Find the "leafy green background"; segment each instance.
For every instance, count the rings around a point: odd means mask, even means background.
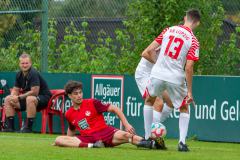
[[[166,27],[180,24],[187,9],[192,8],[198,8],[202,13],[201,24],[194,32],[200,43],[200,61],[195,64],[195,74],[202,75],[239,75],[240,53],[239,43],[240,27],[236,27],[235,32],[231,33],[229,38],[222,41],[218,41],[219,37],[224,33],[221,27],[226,14],[223,5],[227,6],[226,1],[216,0],[206,1],[208,0],[181,0],[180,4],[178,0],[170,0],[166,1],[158,0],[140,0],[131,1],[122,3],[125,9],[121,8],[113,13],[103,9],[102,15],[108,16],[116,14],[125,18],[124,22],[125,29],[115,29],[115,38],[111,38],[104,30],[100,31],[97,36],[97,43],[93,44],[89,43],[87,37],[91,32],[87,22],[82,22],[80,30],[73,22],[68,26],[65,27],[65,32],[62,42],[58,41],[57,25],[55,17],[61,13],[56,11],[49,20],[49,28],[48,35],[49,41],[48,72],[69,72],[92,73],[99,73],[128,74],[133,75],[136,67],[140,59],[140,54],[161,32]],[[0,39],[0,65],[1,63],[0,71],[14,71],[18,69],[18,63],[17,59],[22,50],[30,53],[33,58],[34,66],[39,69],[41,56],[40,29],[32,26],[29,21],[32,17],[22,15],[21,28],[14,36],[13,40],[3,41],[9,31],[21,22],[15,20],[20,17],[9,15],[1,15],[0,17],[3,21],[3,25],[0,24],[0,34],[2,35]],[[90,6],[95,9],[104,8],[104,5],[97,5],[92,1],[90,1],[83,6]],[[87,8],[85,12],[81,14],[95,17],[93,10],[87,12]],[[61,10],[66,13],[70,13],[69,6],[70,2]],[[71,1],[72,5],[76,7],[74,4],[79,4],[75,1]],[[73,14],[77,15],[78,11],[74,10]],[[230,7],[225,7],[228,13]],[[5,4],[0,6],[4,9]],[[39,7],[39,2],[35,5]],[[112,1],[109,6],[113,5]],[[4,2],[11,2],[7,0]]]

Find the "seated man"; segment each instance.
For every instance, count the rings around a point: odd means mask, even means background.
[[[139,147],[150,148],[148,149],[157,148],[161,148],[161,145],[153,140],[146,140],[139,136],[135,135],[135,131],[133,127],[129,124],[122,111],[116,106],[109,104],[102,104],[101,101],[94,99],[83,99],[82,83],[75,81],[69,81],[65,87],[65,92],[69,97],[72,101],[73,106],[66,112],[66,118],[69,124],[69,127],[67,132],[67,136],[58,136],[55,141],[55,145],[65,147],[86,147],[90,148],[95,147],[113,147],[125,143],[131,143]],[[103,112],[112,112],[116,114],[124,125],[126,132],[107,125],[104,119]],[[80,132],[80,136],[75,136],[76,129]]]
[[[15,112],[16,110],[25,111],[27,112],[27,120],[26,125],[25,125],[21,128],[20,132],[24,133],[28,133],[32,132],[32,127],[34,119],[36,115],[36,112],[47,107],[48,102],[51,97],[51,92],[50,92],[47,84],[40,74],[35,70],[32,66],[30,55],[24,53],[19,57],[19,61],[20,71],[17,73],[16,78],[15,85],[12,90],[10,95],[6,97],[5,101],[6,117],[6,122],[7,127],[2,131],[9,132],[14,132],[14,118]]]

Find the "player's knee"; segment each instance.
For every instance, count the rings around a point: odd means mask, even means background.
[[[13,104],[14,102],[12,100],[11,96],[7,96],[5,99],[5,103],[4,108],[7,110],[13,108]]]
[[[123,138],[124,137],[127,139],[133,137],[131,136],[133,135],[128,132],[124,132],[123,134]]]
[[[4,107],[7,108],[11,103],[11,97],[9,96],[8,95],[5,99],[5,103]]]
[[[123,138],[125,142],[132,143],[133,143],[133,136],[135,136],[130,133],[126,132],[123,133]]]
[[[27,96],[26,99],[26,103],[28,104],[32,103],[37,104],[37,100],[35,96]]]
[[[154,103],[154,110],[160,112],[162,111],[162,107],[158,105],[155,105]]]
[[[156,97],[153,97],[149,96],[145,99],[145,103],[151,105],[153,105],[155,101]]]
[[[5,99],[5,106],[8,106],[16,103],[16,102],[12,100],[12,96],[10,95],[11,96],[7,96]]]
[[[55,141],[55,145],[57,146],[61,146],[62,144],[62,137],[60,136],[56,138]]]
[[[160,99],[156,99],[155,103],[154,104],[154,110],[159,111],[157,112],[161,112],[163,108],[163,103]]]
[[[5,103],[9,103],[11,100],[11,96],[7,96],[5,99]]]
[[[188,106],[186,104],[184,107],[183,105],[180,109],[180,112],[183,113],[188,113]]]

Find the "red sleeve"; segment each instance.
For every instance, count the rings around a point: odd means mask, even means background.
[[[198,61],[199,59],[199,44],[198,40],[194,37],[193,37],[191,46],[188,52],[187,56],[187,60],[189,60]]]
[[[69,111],[68,110],[65,114],[65,117],[68,122],[69,117],[69,113],[68,115]]]
[[[100,100],[94,99],[93,101],[95,109],[96,109],[98,113],[100,113],[107,112],[108,108],[109,108],[110,104],[103,104]]]
[[[71,131],[72,129],[72,131],[76,129],[76,127],[69,122],[68,121],[68,126]]]
[[[159,44],[161,45],[162,43],[163,36],[167,31],[169,28],[165,28],[157,38],[155,38],[155,41]]]
[[[71,123],[69,119],[70,117],[70,110],[68,110],[65,114],[66,119],[68,123],[68,126],[70,130],[75,130],[76,127],[73,125]]]

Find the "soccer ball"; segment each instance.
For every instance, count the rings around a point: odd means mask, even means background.
[[[167,131],[165,126],[161,123],[155,122],[157,123],[152,123],[151,128],[151,136],[153,139],[161,137],[162,138],[164,138],[166,135]]]

